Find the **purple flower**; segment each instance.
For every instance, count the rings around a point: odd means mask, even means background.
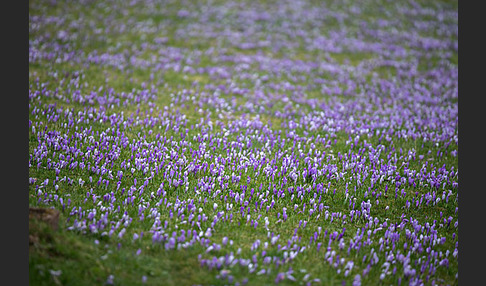
[[[119,232],[118,237],[121,238],[122,238],[126,231],[126,229],[124,228]]]
[[[107,279],[106,284],[111,285],[115,284],[114,283],[114,277],[115,279],[114,275],[109,275]]]
[[[284,279],[285,279],[285,273],[283,272],[279,272],[276,277],[275,279],[275,283],[277,284]]]

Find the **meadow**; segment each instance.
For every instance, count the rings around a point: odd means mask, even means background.
[[[29,207],[58,210],[58,228],[39,218],[29,218],[29,283],[37,285],[458,285],[458,1],[385,1],[240,0],[168,1],[136,0],[29,1]]]

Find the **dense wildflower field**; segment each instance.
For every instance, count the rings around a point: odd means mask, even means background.
[[[245,1],[241,0],[175,1],[132,0],[66,1],[29,1],[29,207],[59,211],[57,228],[34,216],[29,221],[29,280],[31,285],[446,285],[458,285],[458,1],[352,1]]]

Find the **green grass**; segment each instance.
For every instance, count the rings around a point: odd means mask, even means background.
[[[189,250],[185,252],[164,251],[153,245],[149,239],[145,238],[122,251],[118,251],[118,245],[123,248],[124,244],[130,244],[129,240],[115,243],[107,239],[94,236],[86,236],[79,233],[67,231],[61,225],[61,230],[55,231],[46,227],[43,222],[35,221],[30,221],[30,232],[39,238],[38,244],[30,245],[29,256],[29,282],[36,285],[103,285],[110,275],[114,275],[113,281],[118,285],[128,285],[141,284],[145,275],[147,285],[170,285],[195,283],[195,281],[204,282],[204,270],[198,267],[196,252]],[[62,270],[61,274],[56,277],[51,274],[50,270]],[[137,249],[141,251],[137,256]]]
[[[278,273],[294,269],[292,274],[299,282],[305,278],[314,285],[350,285],[357,273],[361,275],[363,285],[395,285],[406,280],[402,265],[396,262],[397,272],[380,281],[381,266],[390,250],[406,253],[411,240],[406,237],[415,221],[421,225],[434,224],[437,238],[445,237],[445,244],[434,245],[433,251],[449,252],[449,267],[438,267],[434,276],[438,284],[457,285],[458,261],[452,256],[457,240],[457,184],[458,178],[457,141],[415,139],[402,137],[414,124],[404,120],[403,125],[382,127],[379,133],[360,134],[359,139],[346,128],[327,131],[300,125],[289,131],[290,121],[301,124],[307,114],[321,111],[320,107],[356,102],[352,109],[340,111],[343,119],[390,108],[380,104],[394,98],[393,104],[407,106],[407,100],[380,88],[381,81],[408,80],[398,68],[380,66],[363,75],[353,69],[365,62],[380,59],[381,55],[371,52],[349,52],[335,53],[307,48],[303,38],[296,36],[292,46],[239,49],[229,38],[211,39],[202,34],[184,37],[186,29],[195,23],[193,18],[176,16],[180,9],[202,12],[207,4],[195,1],[157,3],[149,7],[142,4],[92,2],[82,5],[61,2],[54,4],[29,1],[30,47],[59,55],[73,50],[73,60],[59,62],[44,58],[29,62],[29,178],[35,181],[29,185],[29,206],[54,208],[60,211],[59,230],[52,230],[44,221],[29,220],[29,234],[35,241],[29,245],[29,284],[34,285],[105,285],[112,275],[114,285],[225,285],[229,284],[272,285]],[[298,65],[302,61],[320,61],[351,68],[347,76],[357,84],[353,94],[325,95],[315,78],[347,87],[335,74],[314,68],[310,73],[287,70],[274,73],[254,60],[246,70],[238,71],[233,62],[220,59],[256,55]],[[348,35],[359,38],[363,20],[374,28],[377,19],[396,20],[402,32],[413,27],[412,20],[401,15],[395,5],[386,2],[381,10],[374,4],[366,3],[359,14],[344,17],[341,24],[336,15],[320,20],[320,28],[302,18],[292,24],[303,29],[320,29],[327,35],[346,27]],[[249,28],[235,18],[250,4],[242,0],[233,5],[226,1],[215,1],[209,24],[215,33],[224,28],[243,33]],[[153,212],[158,212],[164,234],[181,236],[181,230],[201,233],[214,226],[209,244],[199,240],[185,248],[165,249],[167,241],[153,242],[150,230],[156,227]],[[165,176],[168,162],[173,162],[170,151],[189,160],[179,167],[183,170],[192,162],[208,167],[188,173],[188,182],[175,188]],[[417,59],[418,74],[448,64],[457,68],[458,56],[452,49],[450,58],[439,50]],[[354,267],[348,277],[325,260],[330,234],[343,232],[344,249],[340,249],[338,240],[329,245],[346,263],[352,259]],[[371,244],[347,251],[358,231],[364,231],[363,243],[377,226],[362,216],[349,220],[369,200],[372,205],[369,215],[388,225],[370,236]],[[398,186],[394,177],[423,172],[445,175],[453,169],[455,174],[438,187],[423,181],[419,184],[403,182]],[[254,255],[258,266],[254,272],[239,264],[210,269],[200,261],[227,256],[252,260]],[[256,20],[254,30],[275,37],[276,44],[292,38],[291,34],[277,35],[286,21],[282,16],[272,22]],[[312,179],[301,174],[313,164],[307,160],[311,148],[323,160],[318,169],[329,168],[335,170]],[[399,225],[404,218],[410,221],[397,231],[400,237],[380,250],[379,240],[391,225]],[[224,67],[232,71],[229,79],[206,73],[183,72],[184,65],[199,68]],[[123,66],[86,60],[86,55],[123,55]],[[305,6],[346,13],[345,4],[310,1]],[[376,168],[387,164],[396,165],[391,177],[370,182]],[[294,167],[299,176],[295,182],[281,172],[287,162],[299,162]],[[211,86],[248,88],[248,93],[222,92],[216,97]],[[439,108],[457,108],[457,98],[424,103]],[[169,59],[180,64],[179,69],[156,66],[167,59],[171,48],[180,59]],[[244,164],[238,153],[248,157],[251,152],[263,155],[256,167]],[[418,270],[428,253],[412,253],[410,259],[413,267]],[[457,11],[457,1],[439,1],[436,10]],[[218,175],[210,170],[211,164],[224,166],[225,185],[217,181]],[[371,248],[381,260],[367,275],[362,275],[371,260]],[[83,155],[55,146],[54,138],[80,149]],[[262,128],[240,125],[243,118],[262,121]],[[61,29],[76,34],[76,39],[63,40],[56,37]],[[95,98],[87,100],[93,94],[107,100],[112,96],[119,104],[104,105]],[[225,236],[230,240],[226,246],[207,252],[207,246],[221,243]],[[271,14],[275,1],[260,1],[259,5]],[[288,258],[294,246],[307,247],[292,260]],[[204,146],[209,156],[193,158],[194,151]],[[137,101],[136,96],[146,92],[155,95],[147,101]],[[303,89],[297,94],[283,86],[284,81]],[[245,200],[242,205],[234,196],[245,188]],[[449,201],[427,198],[432,192],[438,197],[447,196],[450,189]],[[104,225],[98,232],[92,233],[89,228],[90,223]],[[73,224],[87,220],[86,228],[72,229]],[[142,161],[163,149],[156,161]],[[255,95],[262,90],[268,97],[264,103]],[[80,160],[87,166],[83,169],[69,165]],[[311,238],[319,231],[320,250]],[[409,107],[410,118],[424,114]],[[132,59],[148,62],[147,66],[130,64]],[[87,168],[103,164],[106,173]],[[192,202],[196,209],[178,211]],[[216,224],[212,224],[219,211],[225,211]],[[266,175],[265,167],[276,169],[273,175]],[[265,142],[270,138],[282,140],[272,145]],[[63,161],[68,163],[57,171],[54,166]],[[299,284],[287,279],[279,283],[285,285]],[[281,235],[273,246],[270,235]],[[273,260],[264,264],[263,251]],[[316,99],[317,107],[303,101],[309,99]],[[244,107],[249,101],[255,105],[254,111]],[[209,180],[215,185],[209,189],[202,188]],[[369,122],[356,122],[356,128],[373,123]],[[425,236],[431,232],[431,228],[417,232]],[[88,131],[91,139],[78,141]],[[450,227],[443,222],[449,217],[453,218]],[[255,83],[264,77],[265,81],[258,88]],[[408,151],[415,151],[415,158],[408,158]],[[190,225],[191,214],[199,224]],[[157,45],[157,39],[164,37],[168,40]],[[261,243],[256,250],[252,246],[258,239]],[[271,274],[257,275],[262,268]],[[405,43],[407,52],[416,49]],[[102,159],[95,157],[96,152],[104,154]],[[198,222],[198,214],[208,218]],[[143,33],[134,27],[147,27]],[[163,167],[152,175],[156,165]],[[424,33],[428,38],[441,35]],[[347,160],[355,164],[346,169]],[[147,173],[137,161],[149,168]],[[381,150],[375,159],[373,150]],[[437,136],[447,131],[437,129]],[[48,23],[35,17],[53,20]],[[134,241],[133,233],[142,236]],[[287,262],[276,265],[275,259]],[[55,44],[65,45],[57,51]],[[289,218],[283,218],[284,207]],[[123,228],[126,235],[117,236]],[[101,141],[110,143],[101,148]],[[270,224],[265,229],[265,217]],[[58,18],[66,19],[57,25]],[[120,32],[120,24],[127,26]],[[287,13],[296,13],[288,7]]]

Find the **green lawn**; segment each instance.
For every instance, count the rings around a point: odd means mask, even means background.
[[[29,284],[34,285],[300,285],[458,285],[458,236],[457,1],[282,1],[88,1],[84,4],[60,1],[29,1],[29,206],[59,210],[59,226],[56,230],[40,219],[29,218]]]

